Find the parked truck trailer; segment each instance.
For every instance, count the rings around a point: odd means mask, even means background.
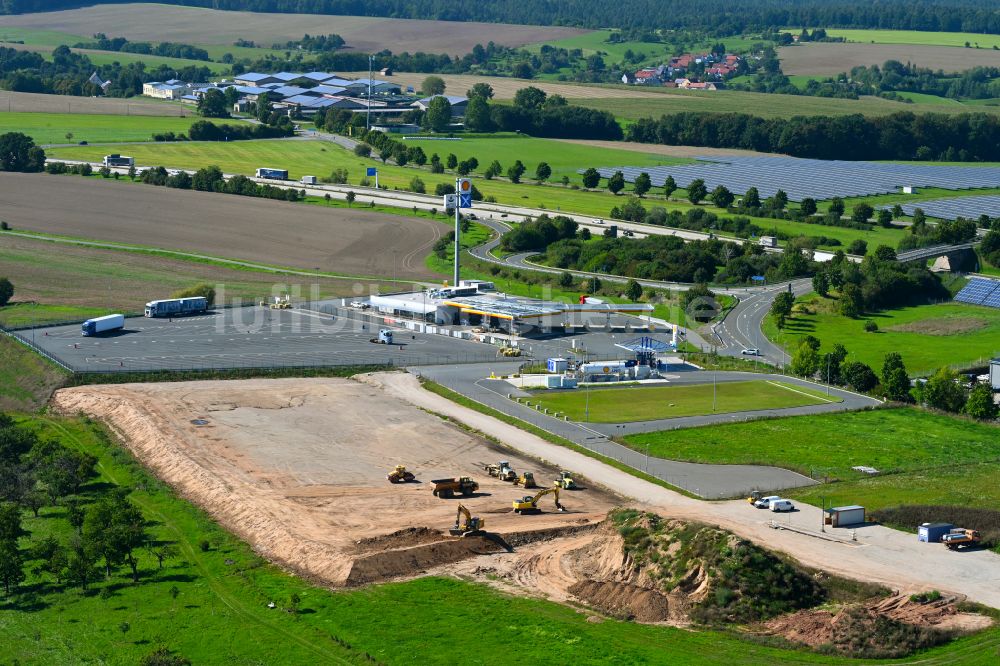
[[[269,168],[258,168],[256,171],[256,177],[258,178],[282,180],[288,180],[288,170]]]
[[[129,156],[125,156],[118,154],[105,155],[103,159],[103,165],[107,167],[130,167],[134,166],[134,158]]]
[[[91,319],[84,322],[81,327],[82,335],[87,336],[92,336],[116,330],[124,329],[125,321],[124,315],[120,314],[113,314],[105,316]]]
[[[159,300],[149,302],[145,304],[144,316],[149,317],[176,316],[181,315],[204,313],[208,308],[208,301],[206,297],[188,297],[184,298]]]

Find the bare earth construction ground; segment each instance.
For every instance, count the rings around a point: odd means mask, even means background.
[[[305,35],[340,34],[351,48],[367,54],[390,48],[393,52],[416,51],[462,55],[470,52],[475,44],[493,42],[500,45],[515,46],[576,36],[588,31],[573,28],[465,22],[431,21],[324,15],[236,12],[141,3],[92,6],[82,9],[1,17],[0,26],[63,32],[76,35],[90,35],[101,32],[125,37],[132,41],[171,41],[200,44],[231,44],[239,38],[255,41],[260,47],[300,39]]]
[[[332,585],[352,585],[414,574],[472,556],[502,550],[495,542],[483,538],[457,539],[448,535],[460,501],[486,520],[488,530],[518,544],[532,531],[583,528],[601,521],[617,499],[595,487],[562,494],[567,513],[554,512],[551,497],[542,499],[543,513],[529,517],[513,514],[510,501],[528,492],[483,474],[484,463],[508,458],[517,470],[531,470],[542,484],[555,477],[557,469],[498,448],[388,394],[374,384],[342,378],[192,382],[79,387],[59,391],[54,398],[55,408],[70,413],[84,412],[106,420],[144,464],[265,556],[303,574]],[[470,474],[481,484],[477,497],[447,500],[432,496],[430,479]],[[391,485],[385,473],[397,463],[415,472],[420,483]]]
[[[920,45],[848,43],[813,43],[784,48],[779,51],[783,71],[789,75],[808,75],[831,76],[844,72],[849,72],[853,67],[877,65],[881,67],[886,60],[894,60],[936,70],[940,69],[946,72],[958,72],[978,66],[1000,67],[1000,52],[989,49],[968,49],[951,47]]]
[[[15,229],[164,248],[284,266],[362,276],[396,276],[403,279],[434,278],[422,263],[435,241],[449,229],[443,224],[429,219],[381,214],[368,211],[305,205],[231,195],[171,189],[72,176],[4,173],[0,179],[0,208],[4,219]]]

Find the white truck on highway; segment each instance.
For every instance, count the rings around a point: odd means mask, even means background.
[[[113,314],[105,316],[91,319],[84,322],[81,327],[82,336],[92,336],[116,330],[124,329],[125,321],[124,315],[120,314]]]
[[[118,154],[110,154],[103,157],[103,166],[108,167],[130,167],[134,166],[134,157],[125,156]]]

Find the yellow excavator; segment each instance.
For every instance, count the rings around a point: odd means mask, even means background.
[[[473,517],[470,512],[465,506],[460,504],[457,509],[456,519],[454,527],[449,530],[450,535],[465,537],[478,535],[483,533],[486,520],[478,517]]]
[[[519,500],[514,500],[512,503],[514,513],[537,513],[541,511],[538,505],[539,500],[546,495],[550,494],[554,494],[555,505],[558,511],[565,511],[565,508],[560,504],[559,499],[560,489],[557,485],[552,487],[544,489],[540,491],[533,496],[525,496]]]

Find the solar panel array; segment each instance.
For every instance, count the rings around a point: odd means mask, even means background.
[[[1000,218],[1000,195],[984,195],[935,200],[904,204],[900,205],[905,213],[912,216],[915,210],[920,207],[927,216],[949,220],[954,220],[960,217],[968,219],[977,219],[984,214],[992,218]],[[891,208],[889,205],[883,208]]]
[[[821,160],[784,157],[733,156],[724,158],[699,156],[697,163],[646,167],[605,167],[596,169],[606,179],[618,171],[622,171],[626,181],[633,182],[640,173],[647,172],[654,187],[662,187],[667,177],[672,176],[679,187],[684,188],[696,179],[703,179],[709,191],[722,184],[737,195],[755,186],[762,197],[772,196],[780,189],[786,192],[790,200],[799,201],[807,197],[822,200],[838,196],[845,197],[895,193],[903,186],[936,187],[953,190],[994,187],[1000,186],[1000,167],[974,167]]]
[[[954,300],[961,302],[998,308],[1000,308],[1000,281],[992,280],[981,278],[972,278],[966,286],[955,296]]]

